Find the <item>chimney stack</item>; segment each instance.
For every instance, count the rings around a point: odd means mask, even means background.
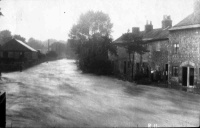
[[[168,27],[172,27],[172,21],[170,16],[166,15],[163,16],[162,25],[163,30],[164,29]]]
[[[145,26],[145,32],[148,32],[153,30],[153,27],[152,22],[151,20],[149,25],[148,23],[148,19],[147,21],[147,24]]]
[[[140,28],[138,27],[132,27],[132,34],[134,34],[138,35],[140,32]]]

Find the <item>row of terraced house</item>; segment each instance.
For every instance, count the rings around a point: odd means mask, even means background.
[[[177,25],[172,26],[172,21],[170,16],[164,15],[161,28],[153,29],[153,25],[152,22],[145,24],[145,31],[140,31],[140,28],[136,27],[132,27],[132,32],[126,34],[136,34],[142,37],[142,45],[147,48],[148,52],[141,54],[135,53],[130,56],[128,54],[124,44],[125,41],[122,38],[122,36],[115,40],[113,43],[117,48],[118,56],[116,57],[109,54],[109,58],[113,63],[114,73],[121,77],[129,80],[133,80],[137,77],[145,77],[153,81],[163,81],[169,84],[174,85],[180,85],[190,87],[200,87],[200,7],[200,1],[196,1],[194,5],[194,9],[193,13],[188,16],[181,21]],[[144,75],[137,75],[142,73]]]

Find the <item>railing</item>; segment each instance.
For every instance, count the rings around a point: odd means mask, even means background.
[[[2,94],[0,94],[0,128],[5,128],[6,126],[6,93],[5,92]]]

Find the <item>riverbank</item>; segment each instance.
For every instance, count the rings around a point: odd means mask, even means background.
[[[7,63],[3,62],[0,63],[1,72],[8,72],[21,71],[27,69],[36,65],[38,65],[45,62],[53,61],[61,59],[62,58],[55,57],[57,58],[51,57],[47,57],[45,58],[34,60],[25,61],[23,62],[19,61],[15,61]]]

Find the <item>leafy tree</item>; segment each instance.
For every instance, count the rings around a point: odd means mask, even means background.
[[[40,49],[41,51],[44,47],[42,43],[42,41],[32,38],[30,38],[27,43],[27,44],[35,49]]]
[[[79,19],[78,23],[72,27],[71,31],[69,35],[69,37],[73,39],[76,38],[80,38],[82,39],[87,38],[92,36],[93,34],[98,33],[101,35],[110,35],[112,31],[111,30],[113,25],[110,21],[110,17],[106,14],[100,11],[95,12],[93,11],[89,11],[85,14],[82,14]]]
[[[70,59],[76,59],[76,55],[72,48],[69,40],[68,41],[66,44],[66,50],[65,48],[66,52],[65,50],[66,53],[66,57]]]
[[[137,34],[130,33],[126,33],[122,35],[122,40],[124,41],[125,47],[127,51],[127,52],[129,55],[129,60],[131,60],[130,56],[131,56],[132,53],[134,55],[136,53],[141,54],[141,55],[145,53],[145,52],[149,52],[148,51],[142,44],[143,42],[142,40],[142,36],[141,36]],[[134,61],[134,58],[133,59]]]
[[[1,11],[1,7],[0,9],[0,16],[3,16],[3,13]],[[2,0],[0,0],[0,1],[1,1]]]
[[[4,30],[0,32],[0,44],[2,45],[12,39],[12,36],[10,31],[8,30]]]
[[[14,35],[13,37],[18,40],[23,41],[21,42],[26,42],[26,39],[23,37],[19,35]]]
[[[108,51],[112,52],[111,53],[116,55],[116,47],[112,45],[111,46],[112,39],[110,35],[112,31],[112,26],[113,26],[108,15],[103,13],[103,12],[98,11],[96,12],[92,11],[88,11],[87,13],[81,15],[79,20],[77,24],[73,26],[71,30],[69,35],[70,39],[68,41],[71,47],[77,55],[78,63],[80,68],[84,71],[96,73],[101,73],[99,74],[106,73],[106,71],[108,71],[109,60],[108,59]]]
[[[148,52],[148,51],[144,45],[143,46],[142,36],[141,36],[138,34],[128,33],[126,33],[122,35],[123,45],[126,49],[126,50],[129,55],[129,60],[131,63],[131,54],[133,55],[132,58],[134,63],[135,57],[135,53],[137,53],[141,55],[147,52]],[[137,74],[135,76],[135,80],[138,80],[142,78],[143,76],[144,78],[144,74],[141,72],[137,72]]]

